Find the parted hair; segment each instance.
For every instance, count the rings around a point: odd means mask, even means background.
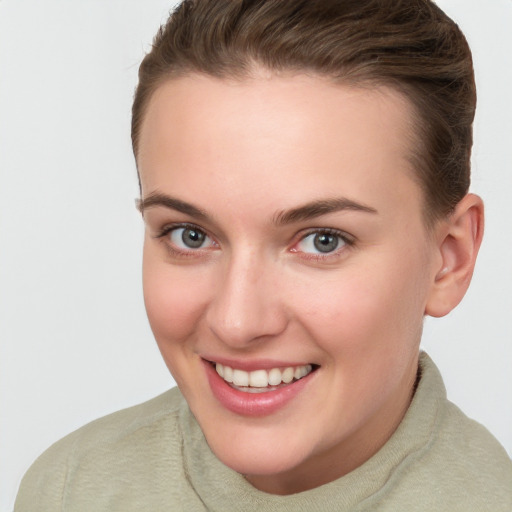
[[[469,189],[473,122],[476,104],[476,92],[471,52],[463,34],[455,22],[430,0],[183,0],[155,36],[152,47],[141,63],[132,111],[132,143],[136,159],[142,121],[153,92],[166,80],[192,73],[201,73],[216,77],[242,79],[249,76],[256,66],[262,66],[272,72],[313,73],[354,87],[389,86],[402,93],[413,107],[414,133],[410,159],[416,179],[424,191],[426,219],[429,223],[450,213]]]

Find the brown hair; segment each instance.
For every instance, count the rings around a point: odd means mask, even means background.
[[[476,92],[471,54],[467,41],[457,25],[429,0],[184,0],[157,33],[151,50],[142,61],[132,112],[132,144],[136,158],[142,119],[152,94],[164,80],[196,72],[213,76],[242,78],[248,76],[256,63],[272,71],[311,72],[353,85],[385,85],[393,87],[407,97],[415,109],[415,142],[411,157],[416,176],[425,193],[427,219],[429,223],[451,212],[469,189],[472,128],[476,103]]]

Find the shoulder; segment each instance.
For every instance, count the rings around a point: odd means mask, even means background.
[[[442,510],[459,511],[487,510],[509,512],[512,508],[512,462],[505,450],[486,428],[466,416],[460,409],[447,400],[436,430],[433,434],[430,446],[424,452],[418,462],[421,466],[419,473],[422,480],[429,482],[428,499],[433,509]],[[437,503],[441,496],[444,503]]]
[[[402,465],[395,491],[412,504],[420,502],[429,510],[465,511],[463,512],[486,510],[509,512],[512,510],[512,461],[505,450],[486,428],[468,417],[456,406],[446,398],[446,392],[439,372],[430,359],[423,355],[422,364],[425,380],[421,385],[420,395],[413,402],[411,409],[413,417],[408,420],[414,422],[415,430],[419,431],[418,423],[429,424],[422,444],[410,452]],[[428,414],[424,414],[426,409],[430,409]]]
[[[176,422],[181,407],[183,407],[184,401],[181,394],[176,387],[148,401],[113,413],[88,423],[51,446],[42,456],[69,456],[71,451],[74,457],[105,446],[122,444],[127,439],[134,437],[143,437],[148,438],[148,434],[158,428],[165,421],[167,429],[178,423]]]
[[[180,468],[181,439],[179,416],[186,407],[183,397],[176,387],[159,396],[142,404],[122,410],[91,422],[54,444],[36,460],[23,478],[17,498],[15,510],[51,510],[61,506],[66,499],[76,502],[76,497],[87,496],[85,489],[94,489],[95,495],[104,495],[106,503],[117,486],[141,490],[142,481],[145,493],[151,491],[151,486],[146,485],[158,466],[167,465],[170,472]]]
[[[512,509],[512,461],[504,448],[488,430],[481,424],[465,415],[458,407],[447,399],[443,384],[443,396],[438,411],[435,426],[432,431],[430,451],[431,456],[439,461],[440,475],[444,473],[443,467],[453,475],[455,479],[465,483],[470,493],[473,487],[476,492],[491,493],[495,496],[507,496],[509,500],[508,504]],[[438,373],[438,378],[442,386],[441,377]]]
[[[484,483],[488,489],[494,489],[497,494],[506,488],[506,493],[512,501],[512,461],[504,448],[484,426],[469,418],[456,406],[447,400],[444,409],[444,413],[440,423],[436,438],[436,448],[439,453],[444,453],[445,464],[451,467],[454,473],[462,475],[468,480],[480,484]]]

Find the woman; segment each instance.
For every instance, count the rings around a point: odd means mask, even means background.
[[[475,91],[470,51],[457,26],[431,3],[420,0],[398,2],[287,1],[248,2],[206,1],[184,2],[155,39],[154,46],[141,65],[133,109],[132,140],[141,186],[140,209],[146,225],[144,248],[144,296],[150,324],[165,361],[179,387],[147,403],[92,423],[60,442],[38,460],[23,482],[16,509],[123,510],[137,509],[222,510],[427,510],[509,510],[512,504],[512,463],[499,443],[447,401],[441,378],[429,357],[418,352],[424,316],[445,316],[462,300],[470,281],[483,232],[483,201],[468,192]]]

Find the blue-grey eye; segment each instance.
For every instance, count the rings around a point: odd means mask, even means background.
[[[316,234],[313,239],[313,242],[316,249],[321,252],[331,252],[337,248],[339,244],[339,237],[329,233],[324,233],[322,234]]]
[[[170,236],[171,243],[181,249],[197,249],[212,246],[213,242],[204,232],[197,228],[190,226],[191,227],[184,226],[186,227],[179,227],[171,231]]]
[[[297,245],[298,250],[305,253],[320,253],[324,254],[332,252],[346,244],[346,243],[341,236],[334,233],[326,232],[315,232],[317,233],[312,233],[304,237]]]

